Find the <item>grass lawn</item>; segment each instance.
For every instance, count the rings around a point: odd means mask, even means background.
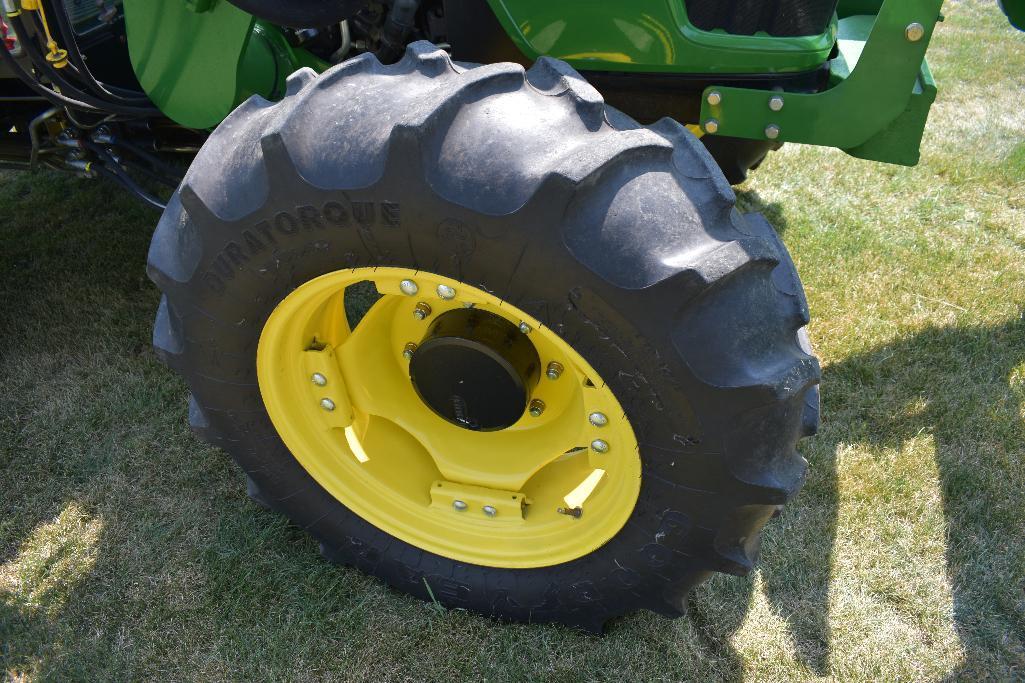
[[[394,592],[354,570],[327,565],[308,536],[245,498],[242,476],[224,454],[197,441],[188,431],[183,383],[154,359],[149,332],[159,295],[144,275],[144,260],[155,217],[108,185],[54,175],[0,175],[0,670],[13,680],[235,679],[472,680],[764,680],[828,678],[840,680],[1025,679],[1025,35],[1011,31],[992,0],[949,2],[929,57],[942,89],[928,128],[922,165],[910,170],[854,160],[837,151],[789,146],[772,157],[739,192],[744,209],[765,211],[796,257],[814,316],[811,331],[823,363],[823,431],[801,447],[811,467],[806,489],[767,530],[760,567],[747,580],[719,576],[696,592],[691,615],[673,622],[642,612],[612,624],[603,639],[560,628],[498,624],[463,611],[446,612]]]

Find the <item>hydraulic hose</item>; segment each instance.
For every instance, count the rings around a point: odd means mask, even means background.
[[[92,113],[101,114],[105,112],[87,103],[67,97],[41,84],[25,71],[4,45],[0,45],[0,58],[23,83],[32,90],[56,106],[73,108]]]
[[[44,73],[50,81],[57,86],[72,99],[87,104],[89,108],[100,112],[121,114],[135,116],[143,116],[160,115],[160,111],[154,107],[132,106],[104,100],[89,94],[70,82],[56,69],[48,62],[31,36],[20,16],[10,17],[11,25],[19,39],[21,45],[37,69]]]
[[[111,98],[115,102],[131,106],[145,106],[151,103],[143,93],[101,83],[94,78],[78,46],[74,31],[68,16],[66,3],[62,0],[55,0],[52,4],[54,10],[53,15],[56,21],[59,32],[65,44],[75,75],[85,81],[85,85],[93,89],[98,96]]]

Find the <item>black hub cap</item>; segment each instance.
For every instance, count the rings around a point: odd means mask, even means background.
[[[450,311],[439,316],[431,325],[426,335],[412,356],[409,367],[410,378],[421,399],[437,414],[460,427],[477,431],[493,431],[509,427],[521,417],[526,409],[529,396],[540,376],[540,360],[532,343],[516,326],[503,318],[485,311],[464,308]]]

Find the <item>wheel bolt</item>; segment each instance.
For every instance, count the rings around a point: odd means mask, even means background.
[[[400,289],[403,293],[407,295],[412,296],[418,293],[418,286],[413,280],[405,279],[400,282]]]
[[[521,321],[518,326],[520,331],[524,334],[528,334],[532,331],[532,327],[528,323]]]
[[[456,295],[456,291],[452,287],[442,284],[438,285],[436,290],[439,297],[444,300],[449,300],[453,299]]]
[[[329,412],[335,410],[335,403],[331,399],[327,398],[323,398],[320,402],[321,407],[325,410]]]
[[[482,509],[484,513],[488,516],[492,517],[496,516],[498,512],[496,508],[490,505],[485,505]]]
[[[603,427],[608,424],[608,420],[607,416],[603,413],[599,412],[591,412],[588,417],[590,423],[594,426],[599,427]]]
[[[423,320],[430,316],[432,312],[430,305],[425,302],[418,302],[413,311],[413,316],[418,320]]]
[[[327,378],[323,374],[319,373],[313,373],[311,377],[311,381],[318,386],[325,386],[327,383]]]
[[[538,399],[534,399],[530,401],[528,410],[531,416],[535,417],[540,417],[543,413],[545,409],[545,404],[542,400]]]
[[[452,504],[453,508],[458,511],[465,511],[468,506],[464,501],[460,500],[454,500]]]
[[[554,381],[560,377],[564,370],[564,366],[560,363],[556,361],[553,361],[548,364],[546,372],[547,378]]]
[[[605,440],[597,439],[591,442],[591,449],[597,453],[603,454],[608,452],[610,448],[609,444]]]
[[[402,353],[403,357],[407,360],[411,360],[413,354],[417,348],[417,344],[410,342],[405,345]]]

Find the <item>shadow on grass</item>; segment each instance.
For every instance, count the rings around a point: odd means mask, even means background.
[[[767,600],[775,612],[788,624],[799,660],[817,675],[830,673],[830,571],[836,538],[838,503],[836,454],[845,444],[899,450],[908,442],[923,435],[933,436],[946,530],[946,577],[953,594],[953,624],[964,651],[964,662],[948,675],[951,679],[1016,678],[1025,663],[1025,613],[1021,610],[1025,562],[1022,503],[1025,493],[1021,461],[1025,450],[1025,428],[1021,423],[1022,398],[1013,391],[1010,380],[1025,362],[1025,320],[1020,318],[995,327],[933,327],[825,367],[822,380],[823,424],[819,435],[803,450],[810,461],[808,483],[797,499],[783,512],[786,528],[772,548],[772,553],[800,552],[802,565],[799,572],[769,558],[761,574]],[[724,646],[725,670],[740,673],[744,669],[739,655]],[[733,622],[722,626],[729,634],[737,631],[746,616],[740,611]],[[748,580],[740,604],[750,604],[753,582]]]
[[[761,213],[772,226],[778,234],[783,235],[788,227],[788,223],[782,205],[777,202],[766,202],[755,189],[740,189],[734,188],[737,199],[736,204],[739,211],[744,214],[753,213]]]

